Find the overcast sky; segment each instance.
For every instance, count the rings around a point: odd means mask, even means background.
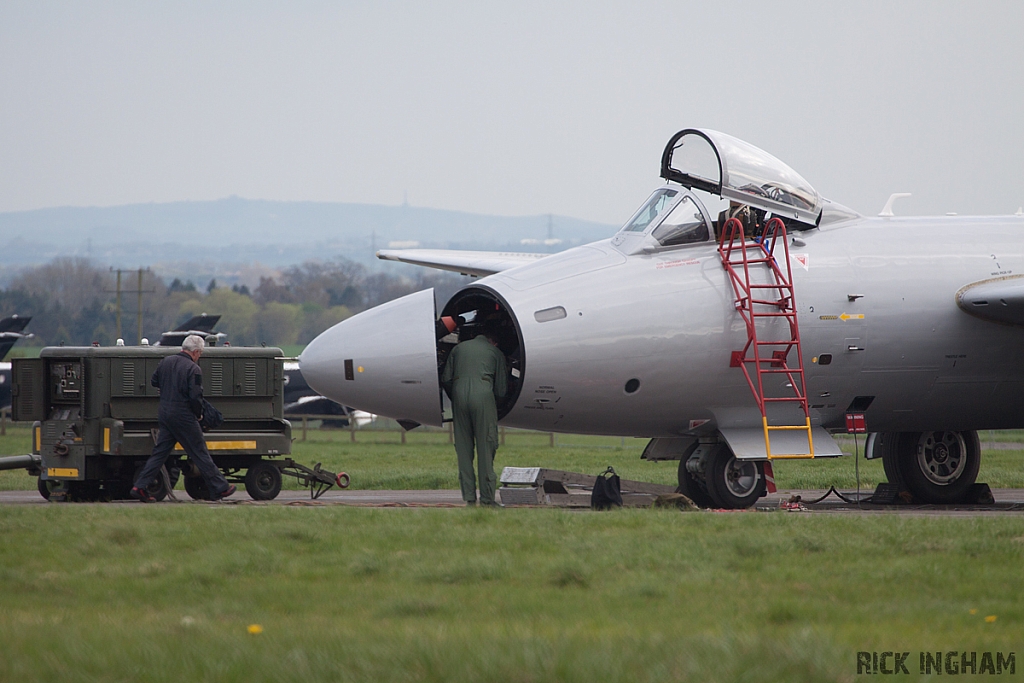
[[[621,223],[657,184],[661,150],[672,133],[684,127],[709,127],[740,137],[786,161],[826,197],[874,215],[891,192],[915,193],[897,205],[897,213],[1013,213],[1024,200],[1024,2],[680,2],[344,2],[56,2],[3,0],[0,4],[0,212],[66,205],[102,205],[241,197],[265,199],[401,204],[507,215],[554,213],[612,223]]]

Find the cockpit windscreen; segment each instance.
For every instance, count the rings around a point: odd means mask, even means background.
[[[622,230],[624,232],[643,232],[664,212],[670,208],[678,194],[675,190],[661,188],[655,192]]]
[[[689,197],[684,196],[654,230],[652,236],[663,246],[671,246],[706,241],[709,236],[708,226],[701,212]]]

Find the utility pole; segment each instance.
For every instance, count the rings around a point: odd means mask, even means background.
[[[122,293],[137,293],[137,327],[138,331],[137,344],[141,344],[143,329],[143,315],[142,294],[147,293],[153,293],[156,289],[143,289],[143,275],[151,270],[139,267],[136,272],[138,285],[136,290],[122,290],[122,273],[127,273],[132,271],[111,268],[110,272],[116,273],[116,294],[115,303],[116,325],[116,338],[122,338]]]
[[[141,345],[141,343],[143,336],[143,317],[142,313],[143,309],[142,303],[143,287],[143,270],[140,266],[138,270],[137,298],[137,319],[138,339],[137,343]]]
[[[115,339],[122,339],[121,306],[121,278],[122,272],[119,268],[116,272],[116,334]]]

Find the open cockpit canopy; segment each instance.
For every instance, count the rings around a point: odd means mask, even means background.
[[[752,145],[724,133],[705,129],[685,129],[675,134],[668,143],[662,156],[661,175],[665,180],[678,183],[690,189],[702,190],[732,201],[751,206],[813,226],[818,224],[822,213],[822,198],[801,176],[775,157]]]

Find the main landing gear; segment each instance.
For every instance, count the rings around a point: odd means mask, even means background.
[[[900,490],[910,492],[916,502],[936,504],[947,504],[959,502],[965,499],[979,472],[981,452],[980,443],[977,432],[930,431],[924,432],[882,433],[875,437],[874,449],[880,452],[888,481],[898,486]]]

